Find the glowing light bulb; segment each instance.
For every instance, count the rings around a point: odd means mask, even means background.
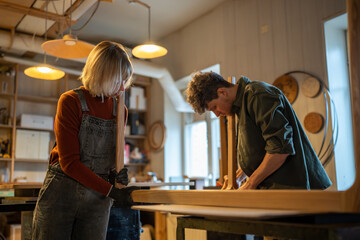
[[[72,46],[76,45],[76,40],[75,39],[73,40],[65,40],[65,44],[68,46]]]
[[[145,45],[144,44],[141,48],[142,51],[149,52],[149,53],[154,52],[159,50],[159,47],[155,45],[149,44]]]
[[[53,70],[51,68],[47,67],[39,67],[37,68],[39,72],[44,73],[49,73]]]

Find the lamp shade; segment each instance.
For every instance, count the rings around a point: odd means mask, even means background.
[[[135,57],[144,59],[148,59],[155,58],[163,56],[167,54],[167,49],[161,46],[153,44],[142,44],[144,45],[135,46],[137,47],[133,48],[132,53]]]
[[[42,49],[48,54],[57,57],[67,59],[71,59],[86,58],[94,47],[94,45],[79,40],[75,37],[73,35],[67,34],[61,39],[54,40],[50,40],[45,42],[41,45]]]
[[[56,80],[61,78],[64,77],[65,73],[65,72],[62,71],[53,67],[50,65],[45,64],[41,64],[36,66],[30,67],[25,69],[24,73],[28,76],[34,78],[42,79],[47,80]]]

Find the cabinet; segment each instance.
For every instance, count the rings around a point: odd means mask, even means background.
[[[33,153],[30,154],[31,149],[27,149],[26,141],[20,144],[25,149],[16,149],[16,142],[17,130],[29,132],[28,139],[36,138],[39,143],[39,149],[46,147],[47,152],[50,152],[55,142],[55,136],[53,131],[35,128],[24,127],[20,127],[18,121],[21,114],[31,114],[49,116],[55,117],[58,99],[61,94],[69,89],[73,89],[81,86],[81,81],[77,80],[78,76],[67,75],[62,79],[55,81],[49,81],[30,78],[23,73],[26,67],[16,64],[4,62],[0,62],[0,140],[3,153],[8,153],[0,155],[0,182],[13,182],[18,179],[25,179],[29,182],[42,182],[46,172],[48,160],[44,155]],[[142,133],[136,134],[127,133],[125,137],[125,141],[129,146],[129,152],[135,149],[135,146],[147,156],[137,161],[130,159],[126,165],[129,169],[129,176],[137,178],[143,176],[150,158],[146,136],[146,131],[148,124],[148,107],[150,103],[149,90],[151,79],[140,76],[134,76],[134,86],[139,87],[143,90],[146,101],[146,105],[144,109],[140,109],[129,105],[129,115],[136,115],[138,118],[137,122],[143,125]],[[19,157],[19,152],[27,152],[28,153]],[[30,134],[32,131],[39,133],[38,134]],[[7,140],[8,144],[5,150],[5,144]],[[127,125],[131,126],[129,120]],[[43,139],[50,139],[50,142]],[[130,92],[126,93],[129,97]]]

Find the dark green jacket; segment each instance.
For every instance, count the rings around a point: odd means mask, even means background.
[[[237,157],[240,166],[247,176],[251,176],[261,163],[266,153],[275,153],[290,154],[283,165],[260,184],[257,188],[276,189],[326,189],[332,184],[312,147],[291,105],[281,91],[275,87],[264,82],[252,81],[245,77],[243,77],[238,80],[239,85],[235,102],[233,103],[232,110],[237,117]]]

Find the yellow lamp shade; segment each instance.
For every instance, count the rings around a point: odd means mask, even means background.
[[[73,59],[86,58],[94,47],[94,45],[79,40],[75,37],[69,34],[66,34],[62,39],[52,40],[44,42],[41,46],[44,51],[48,54],[57,57],[67,59]]]
[[[167,54],[167,49],[166,49],[163,47],[157,45],[151,44],[144,44],[142,45],[137,46],[132,50],[132,54],[136,57],[144,59],[148,59],[155,58],[163,56]]]
[[[35,66],[25,69],[24,73],[28,76],[34,78],[42,79],[47,80],[56,80],[61,78],[64,77],[65,74],[66,73],[62,71],[53,67],[50,65],[45,64],[41,64],[36,66]]]

